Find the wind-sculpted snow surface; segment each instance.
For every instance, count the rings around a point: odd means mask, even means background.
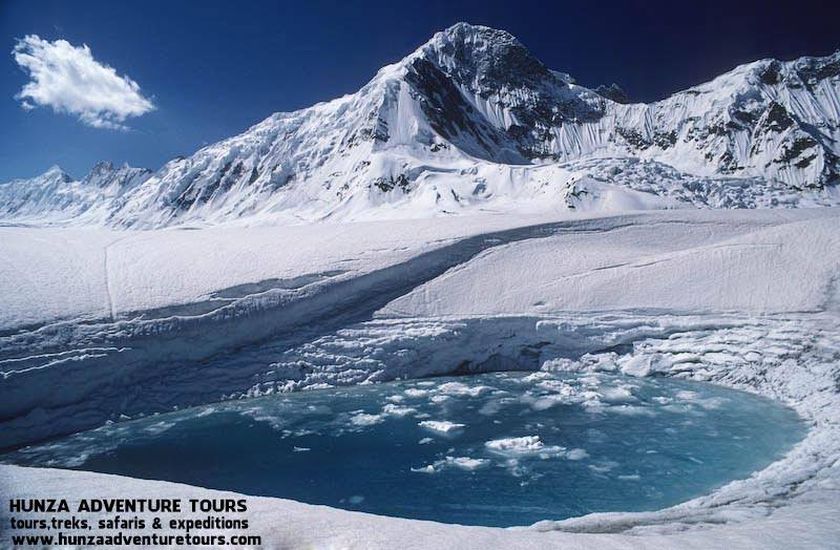
[[[206,147],[188,157],[171,160],[154,174],[126,167],[118,170],[97,168],[81,183],[53,169],[39,178],[0,185],[0,219],[15,223],[81,223],[144,228],[194,223],[414,218],[473,211],[523,212],[580,209],[611,210],[674,208],[680,206],[737,208],[830,205],[840,201],[840,51],[825,57],[806,57],[788,62],[767,59],[741,66],[713,80],[648,105],[621,102],[574,83],[570,76],[548,69],[508,32],[460,23],[440,33],[398,63],[384,67],[357,93],[290,113],[276,113],[241,134]],[[89,184],[109,170],[120,183],[103,187]]]
[[[657,309],[690,313],[713,311],[735,311],[768,313],[823,310],[833,298],[835,279],[840,272],[840,238],[835,210],[825,216],[763,227],[737,227],[709,218],[701,220],[649,218],[645,225],[613,228],[607,234],[582,231],[489,249],[469,263],[419,287],[390,304],[385,311],[389,314],[426,317],[472,315],[542,314],[559,311],[646,310]]]

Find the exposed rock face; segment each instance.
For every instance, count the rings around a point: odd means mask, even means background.
[[[632,103],[629,97],[621,87],[614,83],[608,86],[604,85],[599,85],[594,91],[603,97],[611,100],[616,103],[625,104]]]

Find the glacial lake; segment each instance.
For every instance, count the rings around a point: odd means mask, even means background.
[[[117,423],[4,455],[2,462],[39,466],[55,466],[178,482],[253,495],[271,496],[384,515],[472,525],[511,526],[583,515],[592,512],[657,510],[706,493],[732,480],[747,477],[778,459],[805,435],[806,427],[794,411],[768,399],[708,384],[665,378],[634,378],[609,374],[532,373],[506,372],[453,378],[435,378],[304,391],[204,406]]]

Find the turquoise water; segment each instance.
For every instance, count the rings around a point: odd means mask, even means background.
[[[641,379],[610,375],[495,373],[468,377],[441,378],[308,391],[196,408],[112,425],[4,456],[4,462],[59,466],[179,482],[255,495],[273,496],[379,514],[454,523],[497,526],[527,525],[543,519],[560,519],[598,511],[637,511],[658,509],[698,496],[731,480],[745,477],[779,458],[804,435],[805,426],[794,412],[767,399],[711,385],[671,379]]]

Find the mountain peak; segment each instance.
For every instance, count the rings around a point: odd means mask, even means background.
[[[99,161],[93,166],[88,175],[88,177],[95,174],[101,174],[108,173],[114,171],[114,166],[112,162],[108,161]]]
[[[606,85],[600,85],[592,91],[598,94],[617,103],[624,104],[628,104],[632,102],[624,90],[616,83],[613,83],[608,86]]]
[[[507,31],[481,25],[476,25],[465,22],[459,22],[454,24],[446,29],[435,34],[431,41],[437,39],[442,40],[481,43],[489,43],[518,42],[516,38]]]
[[[415,53],[432,62],[445,72],[448,76],[465,85],[476,88],[480,92],[490,92],[501,83],[511,87],[527,86],[545,78],[553,78],[552,73],[511,34],[506,31],[461,22],[437,33]]]
[[[64,171],[61,167],[57,165],[53,165],[40,176],[42,179],[59,180],[63,182],[68,182],[72,181],[72,177]]]

